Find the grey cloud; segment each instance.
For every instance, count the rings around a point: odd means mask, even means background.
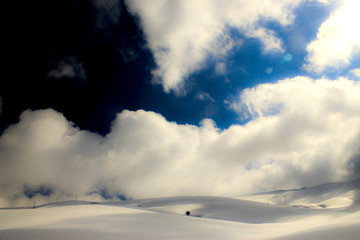
[[[96,15],[96,21],[95,28],[105,28],[111,25],[117,24],[120,20],[121,8],[121,4],[120,0],[93,0],[94,6],[95,6],[97,10]]]
[[[86,70],[83,63],[77,58],[73,56],[68,56],[60,60],[56,61],[55,62],[55,68],[48,73],[48,77],[50,78],[54,78],[58,79],[63,77],[80,79],[81,81],[85,81],[87,77],[86,74]]]
[[[350,172],[351,176],[351,177],[355,179],[360,178],[360,153],[356,154],[354,154],[350,159],[348,163],[348,168]],[[360,186],[359,187],[360,189]]]
[[[138,56],[137,52],[133,49],[129,48],[125,49],[118,50],[118,53],[119,51],[121,55],[123,60],[126,63],[130,63],[128,62],[134,61],[136,60]]]

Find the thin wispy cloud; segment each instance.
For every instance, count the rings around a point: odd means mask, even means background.
[[[203,91],[199,91],[196,96],[196,100],[197,99],[201,101],[206,101],[215,102],[215,99],[212,97],[211,96],[209,93]]]
[[[351,74],[356,77],[359,78],[360,78],[360,68],[358,68],[350,70],[350,74]]]
[[[96,9],[97,9],[96,14],[96,19],[95,28],[99,28],[102,29],[118,23],[120,21],[121,7],[121,1],[119,0],[93,0],[93,3]]]
[[[66,77],[67,78],[76,78],[82,81],[86,81],[86,69],[81,61],[75,57],[73,56],[66,56],[66,57],[60,60],[55,61],[54,66],[55,64],[55,68],[48,72],[47,76],[50,78],[55,78],[57,79]]]

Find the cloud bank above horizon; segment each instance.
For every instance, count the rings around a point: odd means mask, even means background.
[[[262,84],[243,91],[237,101],[232,102],[232,107],[241,114],[245,110],[254,118],[245,125],[234,125],[224,130],[219,130],[211,119],[204,119],[200,126],[182,125],[168,121],[159,114],[143,110],[133,111],[126,110],[118,114],[108,135],[102,136],[76,127],[61,114],[51,109],[23,112],[18,123],[5,130],[0,139],[0,161],[3,165],[0,169],[0,206],[29,203],[37,199],[64,199],[75,196],[86,198],[99,195],[111,197],[122,196],[129,198],[140,198],[181,195],[216,195],[237,196],[243,194],[285,188],[308,186],[331,181],[346,180],[357,175],[360,134],[360,86],[358,82],[342,78],[334,81],[325,79],[314,80],[307,77],[297,77],[292,79],[285,79],[272,84]]]

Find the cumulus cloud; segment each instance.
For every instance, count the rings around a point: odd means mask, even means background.
[[[320,27],[317,34],[317,38],[307,46],[308,55],[307,58],[307,64],[304,65],[306,70],[320,73],[327,70],[333,71],[341,69],[348,66],[351,62],[352,59],[360,53],[360,34],[358,30],[358,22],[360,22],[360,16],[358,13],[360,6],[360,2],[356,0],[346,0],[342,6],[333,12],[330,16]]]
[[[246,0],[231,0],[224,3],[219,0],[204,0],[194,1],[190,0],[174,1],[155,0],[155,1],[131,0],[125,1],[131,13],[138,16],[148,44],[157,64],[157,68],[152,72],[155,82],[161,83],[166,92],[173,90],[179,94],[183,89],[184,80],[193,73],[203,68],[207,57],[223,58],[235,46],[241,45],[242,41],[231,36],[231,31],[236,30],[246,37],[259,39],[264,53],[284,51],[282,42],[274,31],[263,26],[269,21],[276,22],[283,26],[291,24],[295,17],[293,11],[303,0],[269,0],[265,1],[261,0],[250,1]]]
[[[55,62],[55,68],[51,70],[48,74],[49,79],[50,78],[54,78],[58,79],[63,77],[72,78],[77,78],[83,81],[87,80],[86,79],[86,70],[82,62],[77,58],[73,56],[66,56],[66,57],[62,59]]]
[[[35,200],[39,202],[60,199],[88,199],[99,195],[111,197],[122,196],[133,198],[139,198],[178,195],[222,195],[235,196],[247,193],[284,188],[308,186],[330,181],[344,180],[354,173],[354,156],[359,156],[360,110],[360,83],[345,79],[331,81],[324,79],[314,80],[303,76],[292,79],[286,79],[273,84],[265,84],[243,91],[238,102],[233,102],[232,107],[238,111],[247,110],[254,118],[245,125],[234,125],[225,130],[218,129],[213,121],[208,119],[203,120],[200,126],[182,125],[168,121],[162,116],[154,112],[126,110],[118,114],[112,125],[110,133],[104,136],[78,129],[61,114],[51,109],[34,111],[27,110],[21,115],[18,123],[6,128],[0,139],[0,205],[27,204]]]

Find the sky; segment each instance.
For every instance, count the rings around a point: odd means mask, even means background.
[[[3,55],[6,61],[0,87],[0,205],[22,204],[37,199],[49,200],[71,198],[75,196],[123,199],[185,195],[213,195],[232,196],[270,190],[309,186],[332,181],[343,181],[359,177],[360,169],[360,34],[358,28],[360,4],[355,0],[227,0],[172,0],[53,0],[9,4],[7,8],[12,14],[4,29],[5,42]]]

